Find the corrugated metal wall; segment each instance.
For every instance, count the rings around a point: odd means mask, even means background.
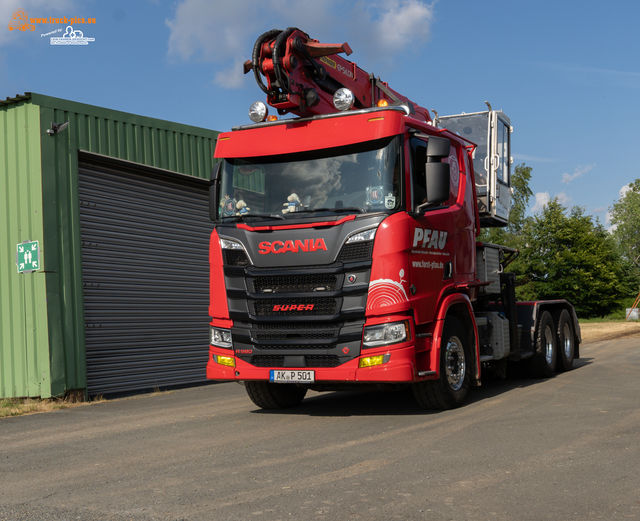
[[[212,226],[208,216],[208,183],[193,179],[180,179],[152,171],[144,172],[128,165],[92,163],[88,157],[80,163],[80,204],[86,335],[88,391],[91,395],[136,390],[173,385],[205,382],[208,353],[208,241]]]
[[[43,250],[42,187],[40,177],[40,123],[39,110],[25,99],[18,101],[10,107],[0,105],[0,396],[50,396],[50,379],[45,277],[43,271],[19,274],[15,262],[17,244],[29,240],[38,240]]]
[[[36,381],[44,380],[40,396],[59,395],[70,389],[86,389],[86,364],[78,176],[78,154],[81,150],[207,179],[213,167],[213,154],[217,132],[82,104],[36,94],[30,94],[1,103],[4,154],[0,158],[3,170],[4,196],[10,202],[0,218],[0,226],[14,230],[10,238],[0,240],[3,255],[0,273],[2,316],[2,372],[4,396],[35,396],[37,391],[24,383],[16,387],[16,382],[26,379],[26,363],[16,361],[27,352],[27,360],[33,360],[46,351],[50,370]],[[44,270],[34,275],[32,281],[45,280],[36,288],[27,288],[26,309],[38,310],[40,315],[32,311],[27,315],[7,311],[23,304],[17,304],[18,280],[14,265],[7,266],[6,253],[22,240],[38,238],[28,222],[37,213],[40,219]],[[20,203],[29,196],[32,206],[29,215],[22,213],[12,221],[11,208]],[[46,134],[52,123],[68,122],[66,129],[52,136]],[[27,342],[27,329],[30,336],[37,335],[38,345]],[[12,294],[4,297],[10,284]],[[39,368],[38,362],[31,362],[32,366]],[[25,237],[15,241],[14,236]]]

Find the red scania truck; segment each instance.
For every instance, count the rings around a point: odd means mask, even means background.
[[[580,330],[573,306],[566,301],[515,302],[515,277],[503,270],[518,252],[505,246],[477,242],[481,227],[508,225],[511,192],[510,121],[503,112],[491,109],[482,112],[431,118],[430,113],[339,55],[352,53],[348,45],[322,44],[295,28],[265,32],[257,41],[244,72],[252,72],[278,116],[269,116],[266,103],[255,102],[249,111],[253,123],[219,135],[214,157],[221,159],[211,177],[210,212],[214,225],[210,245],[210,353],[207,369],[208,379],[243,381],[251,401],[261,408],[283,408],[299,405],[308,390],[395,389],[411,386],[420,407],[445,410],[462,404],[470,387],[480,385],[482,370],[503,376],[508,362],[523,361],[535,377],[550,377],[558,370],[569,370],[579,354]]]

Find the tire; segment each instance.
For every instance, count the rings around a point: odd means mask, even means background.
[[[263,409],[281,409],[294,407],[300,404],[306,395],[307,389],[290,384],[278,384],[262,381],[245,381],[245,388],[248,395],[254,404]]]
[[[531,375],[536,378],[550,378],[555,374],[557,358],[556,335],[556,331],[553,319],[550,313],[546,311],[542,313],[537,325],[535,337],[535,352],[533,356],[530,360],[529,367]]]
[[[557,371],[568,371],[572,369],[575,352],[575,341],[573,323],[569,313],[565,308],[561,313],[557,321],[557,334],[556,339],[559,356],[558,355]]]
[[[463,325],[456,317],[450,316],[446,319],[441,342],[440,357],[440,379],[413,383],[412,386],[414,396],[419,406],[425,409],[448,410],[461,406],[467,396],[470,385],[470,378],[469,374],[472,361],[470,354],[469,341]]]

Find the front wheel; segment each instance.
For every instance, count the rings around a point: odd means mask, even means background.
[[[441,342],[440,357],[440,375],[438,380],[432,380],[414,383],[412,387],[415,399],[421,407],[427,409],[447,410],[461,406],[468,393],[470,382],[469,374],[471,361],[469,342],[464,326],[456,317],[450,316],[446,319]]]
[[[553,319],[549,311],[544,311],[541,316],[536,329],[535,352],[529,363],[530,372],[534,378],[551,378],[555,373],[557,359],[556,338],[556,332]]]
[[[255,405],[264,409],[279,409],[295,407],[300,404],[306,395],[307,389],[291,384],[276,384],[264,381],[245,381],[245,387],[248,395]]]

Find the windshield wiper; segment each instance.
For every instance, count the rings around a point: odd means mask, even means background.
[[[325,212],[347,212],[356,211],[360,213],[366,213],[365,209],[358,207],[343,207],[341,208],[323,208],[309,209],[297,210],[294,212],[290,212],[289,215],[299,213]]]
[[[238,219],[247,217],[251,217],[268,218],[284,220],[286,217],[279,215],[275,214],[261,213],[244,213],[246,214],[239,215],[227,216],[223,216],[222,219]]]

